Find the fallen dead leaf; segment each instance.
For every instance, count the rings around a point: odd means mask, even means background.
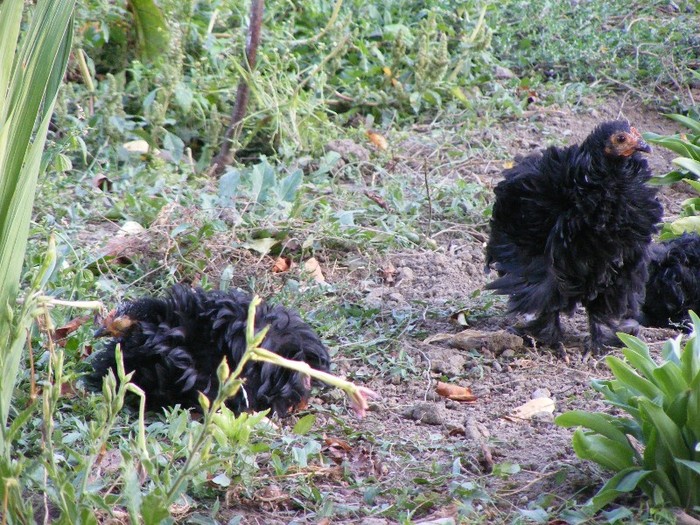
[[[69,399],[77,397],[78,391],[76,389],[74,384],[69,382],[63,382],[60,387],[60,393],[62,398]]]
[[[113,185],[111,180],[105,175],[100,172],[93,177],[92,182],[92,187],[97,188],[106,193],[112,191],[112,187]]]
[[[143,250],[145,242],[141,235],[147,230],[137,222],[133,221],[126,221],[120,228],[115,236],[111,237],[100,251],[98,256],[107,258],[111,257],[114,258],[116,263],[121,264],[128,264],[133,256]]]
[[[53,334],[53,338],[56,343],[60,346],[65,346],[66,338],[68,335],[74,332],[81,326],[92,319],[92,316],[88,315],[77,317],[72,319],[64,325],[54,330]]]
[[[452,314],[449,319],[454,322],[460,326],[469,326],[468,319],[468,311],[462,310]]]
[[[446,342],[453,347],[465,350],[478,350],[485,348],[497,355],[508,349],[514,349],[521,348],[524,344],[522,337],[503,330],[493,332],[468,329],[456,334],[448,334],[442,333],[436,334],[424,340],[423,342],[429,344],[437,342]]]
[[[532,419],[534,416],[545,413],[552,414],[555,408],[555,401],[548,397],[541,397],[532,399],[513,410],[510,414],[504,417],[509,421],[526,420]]]
[[[380,270],[380,276],[383,281],[388,284],[393,284],[395,281],[395,276],[397,271],[393,264],[389,262],[389,263]]]
[[[388,150],[388,142],[384,136],[376,132],[371,131],[367,130],[366,134],[372,144],[379,149],[384,150]]]
[[[325,439],[325,443],[321,452],[337,465],[345,464],[355,476],[373,476],[380,478],[386,473],[386,469],[375,453],[363,447],[354,447],[344,440],[334,437]]]
[[[439,381],[436,387],[436,393],[441,396],[455,401],[472,403],[476,402],[477,398],[468,387],[464,387]]]
[[[332,438],[334,437],[328,438],[328,437],[324,439],[324,444],[328,447],[338,448],[343,450],[347,452],[351,451],[352,449],[351,445],[347,441],[337,438]]]
[[[374,202],[386,211],[391,210],[389,206],[384,199],[383,199],[376,193],[368,190],[364,190],[364,195]]]
[[[316,258],[313,257],[304,262],[304,267],[305,271],[309,273],[314,280],[319,283],[325,283],[326,280],[321,269],[320,264]]]
[[[289,271],[292,265],[292,261],[289,257],[281,256],[276,259],[273,266],[272,271],[274,273],[283,273]]]

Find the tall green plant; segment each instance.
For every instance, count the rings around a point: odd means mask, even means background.
[[[0,5],[0,453],[7,453],[6,428],[21,357],[33,313],[32,298],[27,296],[21,309],[16,308],[20,280],[37,180],[42,167],[42,154],[57,92],[64,74],[70,51],[73,32],[72,16],[75,0],[39,0],[30,13],[31,22],[26,33],[20,37],[24,0],[4,0]]]
[[[573,447],[579,457],[593,461],[616,473],[592,500],[593,507],[598,510],[623,494],[640,489],[656,505],[666,504],[687,509],[697,509],[700,504],[700,319],[692,310],[693,332],[683,348],[679,338],[668,340],[663,347],[663,362],[658,363],[651,357],[648,346],[636,338],[625,334],[617,334],[626,346],[622,351],[626,360],[611,355],[605,359],[615,379],[592,381],[593,388],[603,394],[607,402],[618,409],[619,416],[600,412],[572,411],[561,415],[555,420],[558,425],[566,427],[584,427],[574,431]]]

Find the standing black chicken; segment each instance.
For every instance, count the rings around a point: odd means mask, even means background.
[[[685,234],[680,237],[667,242],[651,245],[651,261],[649,265],[649,276],[646,286],[646,297],[642,309],[641,323],[647,326],[656,326],[663,327],[689,323],[688,309],[700,314],[700,237],[696,234]]]
[[[655,196],[656,191],[645,184],[651,175],[647,162],[639,152],[651,152],[638,131],[623,121],[601,123],[581,144],[565,148],[551,147],[540,154],[530,155],[504,173],[504,179],[496,186],[490,237],[486,250],[486,265],[497,270],[499,278],[486,287],[509,296],[510,312],[534,315],[534,319],[524,325],[512,328],[516,332],[533,336],[543,343],[561,349],[560,313],[571,314],[578,304],[582,304],[588,312],[590,336],[586,347],[597,354],[604,345],[616,344],[615,331],[636,331],[640,304],[643,299],[650,240],[662,215],[662,208]]]
[[[218,387],[216,370],[225,355],[231,370],[235,369],[246,348],[246,325],[250,296],[239,291],[213,292],[176,285],[162,298],[144,298],[122,304],[107,317],[97,336],[110,335],[114,338],[92,360],[94,371],[87,379],[88,386],[99,386],[110,368],[116,372],[115,345],[120,343],[126,373],[134,371],[133,382],[145,391],[147,406],[151,410],[166,406],[198,407],[198,391],[211,398],[216,395]],[[310,392],[309,376],[268,363],[249,361],[240,376],[245,379],[243,388],[227,405],[236,413],[247,410],[263,410],[269,408],[282,417],[307,402]],[[262,347],[289,359],[304,361],[317,370],[328,371],[330,362],[327,350],[313,330],[294,311],[263,303],[256,309],[255,330],[270,326]]]

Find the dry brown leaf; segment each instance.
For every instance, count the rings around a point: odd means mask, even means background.
[[[384,150],[388,150],[388,143],[386,138],[382,135],[376,132],[371,131],[367,130],[366,134],[372,144],[379,149]]]
[[[351,451],[352,449],[351,445],[346,441],[338,438],[330,437],[326,437],[324,441],[325,446],[334,448],[341,449],[347,452]]]
[[[364,190],[364,195],[374,202],[386,211],[390,211],[389,205],[377,194],[368,190]]]
[[[111,192],[113,184],[111,180],[105,175],[100,172],[93,177],[92,182],[92,186],[99,189],[104,192]]]
[[[438,381],[436,388],[436,393],[441,396],[455,401],[475,403],[477,398],[468,387],[463,387],[456,385]]]
[[[450,316],[450,320],[459,325],[460,326],[469,326],[468,319],[468,313],[465,309],[454,313]]]
[[[385,267],[380,270],[380,276],[385,283],[389,284],[393,284],[395,281],[395,276],[397,271],[393,264],[389,262]]]
[[[100,252],[98,256],[107,258],[110,257],[114,258],[116,263],[121,264],[126,264],[130,262],[131,257],[140,252],[144,246],[144,241],[140,234],[146,232],[145,228],[135,221],[126,221],[120,228],[116,235],[110,238]]]
[[[505,418],[511,421],[520,420],[528,420],[539,414],[547,413],[552,414],[555,408],[555,401],[548,397],[537,397],[539,398],[532,399],[513,410],[514,411]]]
[[[326,280],[321,269],[320,264],[316,258],[313,257],[304,262],[304,270],[309,273],[316,282],[325,284]]]
[[[282,273],[287,272],[291,268],[292,262],[290,258],[285,256],[281,256],[276,259],[272,268],[272,273]]]
[[[66,337],[70,334],[74,332],[81,326],[93,318],[89,315],[78,317],[72,319],[64,325],[54,330],[53,337],[54,341],[60,346],[64,346]]]
[[[77,396],[78,392],[76,389],[74,384],[69,382],[63,382],[60,387],[60,391],[61,397],[68,399],[74,398]]]

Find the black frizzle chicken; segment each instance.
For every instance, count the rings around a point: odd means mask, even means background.
[[[646,185],[651,173],[646,160],[639,152],[651,152],[638,131],[622,120],[602,123],[580,144],[564,148],[552,147],[523,159],[514,167],[504,172],[504,179],[496,186],[490,237],[486,249],[486,268],[496,269],[500,277],[486,287],[509,296],[509,312],[535,316],[528,323],[512,328],[515,332],[533,337],[544,344],[563,351],[559,313],[571,314],[580,303],[588,313],[590,336],[586,343],[587,350],[597,353],[606,345],[617,344],[616,330],[635,332],[646,279],[650,240],[662,215],[662,208],[655,196],[656,191]]]
[[[144,390],[148,410],[177,405],[199,408],[198,391],[213,399],[218,389],[216,369],[225,356],[231,371],[235,369],[246,348],[246,323],[251,296],[237,291],[206,291],[175,285],[164,298],[143,298],[122,304],[106,318],[96,336],[113,336],[104,349],[92,358],[93,372],[87,379],[87,385],[98,386],[111,368],[116,373],[115,346],[120,343],[126,373],[134,371],[132,382]],[[248,410],[262,410],[270,408],[281,417],[306,404],[310,393],[310,380],[306,375],[268,363],[249,361],[240,376],[246,381],[239,393],[226,404],[236,413]],[[328,351],[314,331],[300,318],[299,314],[286,308],[263,303],[258,306],[255,319],[256,331],[268,325],[269,330],[261,346],[286,358],[302,361],[321,371],[328,371],[330,363]]]
[[[649,264],[649,275],[646,285],[646,297],[642,308],[641,323],[647,326],[664,327],[683,324],[688,328],[689,319],[688,309],[700,314],[700,235],[687,233],[682,236],[663,243],[653,244],[651,248],[651,260]]]

